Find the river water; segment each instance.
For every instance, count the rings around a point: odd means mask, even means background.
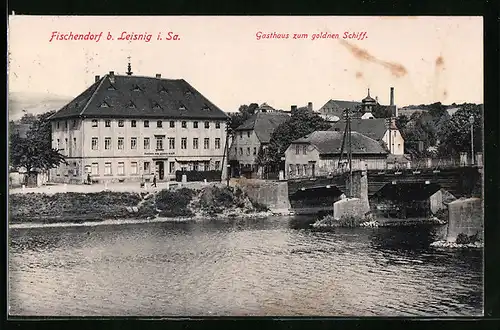
[[[482,252],[477,250],[435,250],[428,245],[439,237],[443,228],[344,228],[329,232],[313,231],[307,226],[311,219],[278,217],[260,220],[209,221],[202,223],[163,223],[23,228],[10,228],[9,233],[9,315],[70,316],[170,316],[174,315],[211,316],[245,316],[249,315],[276,316],[305,315],[340,316],[436,316],[483,315]]]

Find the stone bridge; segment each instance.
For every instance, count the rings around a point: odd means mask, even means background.
[[[468,196],[481,194],[482,181],[482,168],[469,166],[469,167],[448,168],[439,170],[429,169],[416,170],[408,169],[379,171],[379,170],[366,170],[368,185],[368,196],[402,200],[410,199],[414,200],[425,199],[440,189],[445,189],[456,197]],[[300,179],[288,180],[288,193],[291,200],[301,196],[316,196],[342,194],[350,195],[347,189],[349,180],[349,173],[344,173],[327,177],[304,178]]]

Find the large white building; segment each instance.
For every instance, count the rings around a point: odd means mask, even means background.
[[[225,152],[227,115],[183,79],[162,79],[158,73],[155,77],[144,77],[128,75],[122,76],[110,72],[103,77],[96,76],[95,83],[57,112],[51,117],[53,146],[61,151],[67,158],[68,165],[64,164],[52,170],[51,177],[53,181],[82,183],[90,172],[93,181],[137,181],[143,178],[150,179],[154,174],[159,181],[173,179],[177,170],[193,171],[223,170],[226,166]]]

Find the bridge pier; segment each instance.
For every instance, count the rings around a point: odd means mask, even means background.
[[[356,171],[352,173],[352,190],[351,187],[351,183],[348,176],[346,183],[346,193],[348,194],[352,191],[352,196],[338,201],[334,203],[334,218],[339,219],[343,217],[363,217],[370,211],[370,207],[368,197],[368,180],[366,171]]]

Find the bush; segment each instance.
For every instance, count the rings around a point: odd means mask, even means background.
[[[164,190],[160,191],[156,197],[156,206],[160,211],[159,215],[165,217],[188,216],[192,216],[193,214],[187,207],[195,195],[195,191],[191,189],[185,188],[180,188],[182,189],[172,191],[170,190]]]
[[[265,205],[261,203],[252,201],[252,204],[256,211],[259,212],[265,212],[269,211],[269,208]]]
[[[457,235],[456,242],[458,244],[468,244],[475,243],[479,241],[478,235],[479,233],[472,235],[471,236],[461,233]]]
[[[331,215],[326,215],[326,216],[319,220],[315,223],[315,226],[324,227],[345,227],[350,228],[359,227],[361,223],[365,222],[364,221],[363,219],[354,217],[355,216],[343,216],[338,220],[337,220]]]

